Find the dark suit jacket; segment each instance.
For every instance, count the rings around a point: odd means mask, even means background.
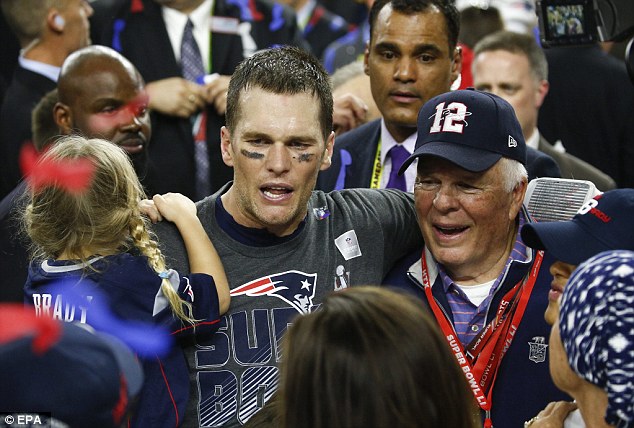
[[[327,191],[344,188],[365,188],[370,187],[371,175],[380,136],[380,118],[345,133],[336,139],[330,168],[319,173],[317,184],[317,189]],[[561,173],[557,164],[551,157],[531,148],[527,148],[527,168],[529,180],[539,177],[561,177]],[[343,154],[344,162],[342,162],[342,151],[347,152]],[[346,162],[347,158],[351,162]]]
[[[606,53],[597,45],[568,47],[544,49],[548,62],[550,89],[540,109],[538,128],[547,140],[553,142],[560,140],[566,148],[567,152],[593,165],[613,178],[619,187],[634,187],[634,86],[630,80],[624,62]]]
[[[316,4],[310,14],[310,17],[303,33],[306,40],[309,44],[312,52],[317,58],[322,58],[323,53],[327,46],[332,42],[347,34],[350,28],[349,24],[341,17],[331,12],[319,4]]]
[[[162,16],[161,7],[153,0],[143,0],[142,11],[131,12],[131,1],[99,0],[91,4],[95,10],[91,23],[94,43],[110,46],[118,50],[135,65],[147,83],[163,79],[182,76],[180,65],[176,60]],[[194,146],[191,121],[154,112],[152,116],[152,139],[149,149],[152,166],[158,173],[156,188],[157,192],[179,192],[195,199],[195,171]],[[251,34],[259,49],[288,44],[307,47],[297,27],[295,15],[289,8],[263,0],[255,0],[256,13],[247,8],[243,11],[238,3],[227,0],[215,0],[213,15],[234,18],[244,21],[247,13],[252,19]],[[217,114],[211,105],[207,110],[207,136],[212,194],[233,177],[232,169],[225,165],[222,160],[220,148],[220,129],[224,124],[224,117]],[[212,72],[230,76],[238,64],[244,59],[241,38],[238,34],[212,33]]]
[[[552,157],[557,163],[561,170],[562,178],[570,178],[580,180],[588,180],[595,184],[598,189],[602,191],[606,191],[616,188],[616,183],[612,178],[595,167],[573,155],[566,152],[564,153],[558,151],[540,134],[538,150]]]
[[[0,162],[2,181],[0,192],[0,198],[6,196],[18,183],[22,175],[19,166],[19,153],[23,143],[31,141],[32,136],[31,129],[31,111],[45,94],[56,87],[56,83],[43,75],[24,69],[18,65],[12,80],[5,94],[0,112]]]

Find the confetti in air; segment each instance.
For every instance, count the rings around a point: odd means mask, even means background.
[[[69,192],[74,193],[80,193],[84,191],[89,187],[95,168],[93,163],[88,159],[64,160],[53,160],[51,159],[41,160],[40,156],[34,147],[30,144],[26,144],[21,148],[20,159],[20,164],[22,172],[32,189],[39,190],[45,187],[53,186],[64,189]]]
[[[109,129],[116,128],[122,125],[126,125],[131,123],[138,118],[144,115],[148,111],[149,97],[144,91],[142,93],[127,103],[118,107],[118,108],[93,115],[90,121],[91,129],[100,129],[104,130]]]

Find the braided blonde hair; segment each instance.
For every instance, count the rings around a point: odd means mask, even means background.
[[[122,149],[108,141],[99,139],[86,139],[80,136],[74,135],[62,138],[41,156],[40,162],[66,160],[90,159],[95,168],[89,188],[84,193],[69,192],[53,179],[48,185],[41,188],[31,189],[23,217],[24,230],[32,242],[31,252],[34,259],[58,258],[62,256],[86,262],[94,255],[110,255],[136,248],[146,257],[153,270],[160,274],[166,270],[164,257],[149,230],[148,220],[140,213],[139,202],[146,196],[128,156]],[[191,304],[181,299],[167,278],[162,278],[161,289],[176,316],[187,323],[194,324]]]

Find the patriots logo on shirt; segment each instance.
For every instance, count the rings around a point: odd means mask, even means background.
[[[284,301],[296,309],[299,313],[304,314],[309,313],[313,305],[313,298],[315,297],[317,273],[309,274],[295,270],[288,271],[267,276],[256,279],[233,289],[230,293],[231,297],[245,295],[250,297],[263,296],[274,296]]]

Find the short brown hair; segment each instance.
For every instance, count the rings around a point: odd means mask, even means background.
[[[500,50],[525,56],[529,62],[530,70],[534,78],[538,81],[548,79],[548,65],[546,56],[542,49],[537,43],[534,37],[529,35],[508,31],[499,31],[488,35],[481,39],[474,47],[474,57],[484,52]]]
[[[324,139],[332,132],[333,124],[333,99],[328,75],[319,60],[312,55],[296,47],[286,46],[261,51],[241,62],[232,75],[228,89],[226,117],[226,123],[229,130],[233,131],[237,125],[240,116],[239,103],[241,92],[252,87],[257,87],[276,94],[289,94],[310,93],[318,98],[320,105],[319,119]]]
[[[41,35],[49,9],[54,6],[62,7],[64,0],[0,0],[1,9],[7,23],[18,39],[22,47],[24,47],[33,40],[37,38]]]

